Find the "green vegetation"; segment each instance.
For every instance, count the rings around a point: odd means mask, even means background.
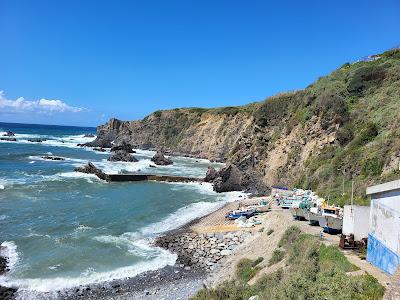
[[[284,258],[285,254],[285,252],[281,250],[277,249],[275,249],[273,253],[271,258],[268,263],[268,266],[271,266],[279,262]]]
[[[185,137],[193,133],[196,125],[200,123],[205,114],[222,118],[217,134],[220,139],[215,143],[224,143],[225,139],[233,135],[239,139],[235,145],[227,144],[231,151],[226,161],[242,165],[244,170],[248,167],[243,159],[251,154],[257,154],[257,164],[252,172],[261,176],[274,176],[273,181],[277,184],[283,184],[290,187],[309,188],[326,198],[330,197],[331,203],[342,204],[349,203],[351,179],[355,180],[356,204],[366,204],[365,188],[370,185],[393,179],[399,178],[399,171],[392,165],[388,169],[388,164],[400,151],[400,49],[394,49],[375,56],[372,60],[345,64],[327,76],[322,77],[303,90],[281,93],[261,102],[235,107],[223,107],[210,109],[198,108],[186,108],[154,112],[153,115],[161,125],[159,134],[162,138],[163,146],[173,148]],[[286,149],[289,158],[286,164],[267,174],[264,161],[279,139],[291,133],[296,128],[296,141],[288,143],[290,149]],[[233,132],[227,125],[239,114],[244,114],[254,121],[253,129],[245,133],[244,140],[251,140],[251,146],[246,146],[240,138],[240,132]],[[302,155],[305,143],[330,137],[330,141],[314,147],[312,154],[307,157]],[[342,184],[344,178],[345,184],[344,196]]]
[[[247,277],[242,276],[236,280],[227,281],[214,289],[203,289],[192,299],[205,300],[241,299],[245,300],[254,295],[259,295],[260,299],[270,299],[274,300],[287,299],[336,299],[381,299],[384,293],[384,289],[375,278],[369,275],[355,276],[346,275],[346,273],[357,269],[348,262],[338,247],[321,245],[317,237],[305,234],[293,235],[300,230],[291,227],[282,238],[282,244],[286,246],[289,256],[288,265],[272,273],[263,275],[255,284],[250,286],[246,282]]]
[[[273,229],[269,229],[267,233],[268,236],[272,234],[274,231]]]
[[[236,274],[237,278],[243,282],[248,282],[261,268],[257,265],[263,261],[263,257],[261,257],[253,261],[253,260],[248,259],[244,259],[240,260],[236,268]]]

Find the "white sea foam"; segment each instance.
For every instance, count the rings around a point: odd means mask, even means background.
[[[12,143],[33,144],[53,146],[57,147],[80,148],[77,144],[81,144],[93,141],[96,137],[86,137],[82,134],[83,135],[72,135],[61,137],[53,136],[49,135],[29,134],[20,134],[16,133],[14,137],[18,140]],[[40,143],[35,143],[29,142],[29,139],[39,139],[44,140]],[[0,142],[10,143],[11,142],[5,140],[1,140]],[[85,148],[83,149],[92,151],[92,148]]]
[[[148,271],[160,269],[168,265],[174,265],[177,258],[176,254],[172,254],[164,249],[152,247],[152,250],[157,251],[157,255],[153,258],[137,263],[133,265],[119,268],[106,272],[97,272],[92,268],[90,268],[80,274],[82,276],[76,277],[66,277],[44,278],[19,279],[5,278],[1,279],[0,283],[5,286],[16,286],[20,288],[18,295],[18,299],[27,299],[23,297],[31,298],[36,292],[49,292],[73,287],[110,281],[115,279],[119,279],[136,276],[138,274]]]
[[[19,255],[17,251],[17,247],[15,243],[12,241],[4,241],[1,245],[0,252],[1,256],[2,256],[8,259],[7,260],[8,267],[11,271],[18,262],[19,258]]]
[[[7,215],[2,214],[4,215],[0,215],[0,221],[5,220],[10,217]]]
[[[146,170],[150,169],[149,165],[154,165],[154,164],[150,159],[146,159],[140,160],[137,162],[112,162],[108,161],[105,159],[101,160],[103,161],[93,163],[98,167],[101,168],[105,173],[110,174],[117,174],[123,172],[137,172],[141,171],[142,172]]]
[[[51,160],[43,158],[43,156],[39,156],[33,155],[35,156],[28,156],[28,159],[30,159],[34,161],[41,161],[58,162],[70,162],[82,164],[87,162],[87,160],[82,159],[72,158],[57,156],[62,158],[65,160]],[[53,154],[49,154],[47,155],[51,155]],[[47,152],[50,153],[52,152]]]

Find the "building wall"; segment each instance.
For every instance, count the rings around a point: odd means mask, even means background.
[[[343,226],[343,230],[342,230],[344,234],[354,234],[354,238],[358,241],[364,238],[368,238],[369,228],[370,207],[368,206],[345,205],[344,208]]]
[[[371,194],[370,225],[367,259],[369,261],[383,270],[393,275],[400,263],[400,189],[395,189],[397,190],[386,191],[379,193]]]

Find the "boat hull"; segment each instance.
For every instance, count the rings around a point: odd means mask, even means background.
[[[305,213],[306,209],[302,208],[295,207],[291,207],[290,210],[291,213],[295,219],[300,220],[305,220]]]
[[[332,234],[337,234],[342,232],[343,223],[343,219],[341,218],[337,218],[330,216],[319,216],[318,218],[320,227],[322,227],[325,233],[326,232]]]
[[[305,214],[305,218],[308,222],[309,220],[310,225],[315,226],[319,226],[319,217],[322,215],[309,211],[308,210]]]

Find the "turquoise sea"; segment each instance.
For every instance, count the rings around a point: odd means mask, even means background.
[[[95,128],[14,124],[0,123],[0,137],[9,129],[16,134],[17,142],[0,141],[0,242],[2,246],[2,254],[8,256],[11,270],[6,276],[0,276],[0,285],[15,286],[27,291],[26,295],[49,291],[133,276],[142,272],[174,264],[176,256],[168,251],[151,246],[152,239],[159,234],[182,225],[190,220],[207,213],[226,202],[236,199],[239,194],[235,192],[221,194],[213,193],[211,185],[194,183],[178,184],[150,182],[130,183],[106,183],[91,175],[73,172],[74,168],[90,161],[108,173],[134,172],[203,177],[209,164],[219,169],[222,164],[213,164],[206,160],[178,157],[172,157],[174,165],[150,168],[152,152],[139,150],[133,155],[140,160],[134,163],[107,162],[108,153],[99,153],[87,148],[79,148],[77,144],[92,140],[83,134],[95,133]],[[64,161],[49,161],[41,159],[45,155],[63,156]],[[32,138],[47,139],[41,143],[28,142]]]

